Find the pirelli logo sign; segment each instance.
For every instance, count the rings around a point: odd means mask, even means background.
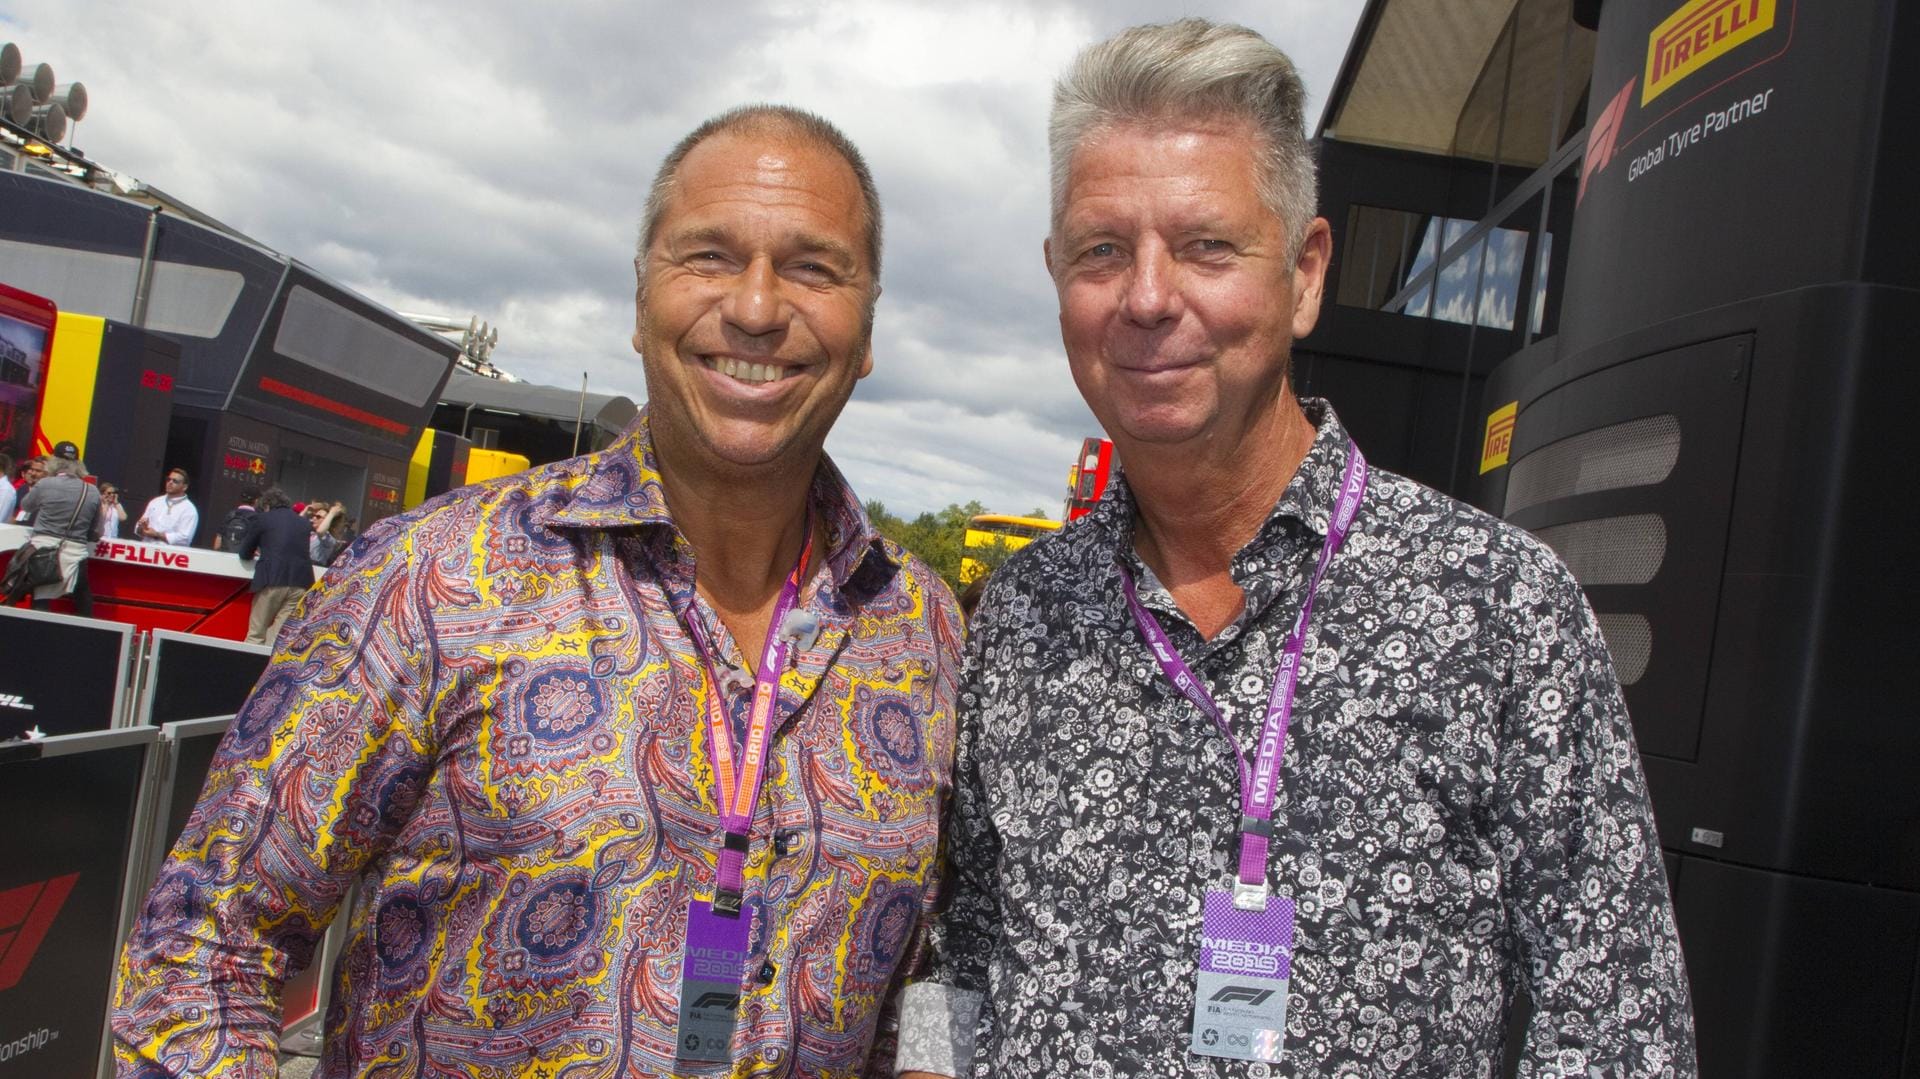
[[[1503,406],[1489,415],[1487,420],[1479,473],[1483,474],[1508,464],[1512,437],[1516,421],[1518,401],[1514,401]]]
[[[1777,0],[1690,0],[1659,24],[1650,34],[1641,102],[1644,106],[1715,59],[1770,30],[1774,26]]]

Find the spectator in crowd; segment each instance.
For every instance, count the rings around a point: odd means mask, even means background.
[[[12,482],[0,482],[0,522],[8,522],[13,520],[17,508],[18,492]],[[11,455],[0,452],[0,476],[11,476],[13,472],[13,460]]]
[[[344,505],[336,502],[330,505],[322,504],[310,505],[308,515],[313,524],[314,533],[310,546],[310,558],[314,565],[330,566],[352,539]]]
[[[46,473],[45,459],[37,456],[27,459],[19,468],[19,473],[13,481],[12,485],[16,493],[16,497],[24,497],[27,490],[41,479]]]
[[[173,468],[166,475],[164,492],[150,501],[135,526],[135,535],[140,539],[180,546],[191,545],[198,528],[198,510],[187,496],[189,477],[185,469]]]
[[[82,479],[85,466],[69,458],[53,457],[47,463],[48,475],[34,485],[20,503],[33,522],[29,544],[34,548],[57,547],[61,576],[57,581],[36,586],[21,573],[8,574],[12,582],[3,601],[10,607],[32,590],[32,598],[51,599],[72,593],[77,614],[91,617],[92,603],[85,565],[94,540],[98,538],[100,493]],[[25,548],[14,557],[26,558]]]
[[[109,482],[100,482],[99,487],[101,498],[99,535],[103,538],[119,538],[127,515],[122,503],[118,486]]]
[[[314,534],[310,523],[292,509],[285,493],[275,486],[258,495],[257,510],[245,517],[246,531],[232,549],[241,559],[255,559],[248,642],[273,645],[281,628],[315,578],[309,554],[309,542]]]
[[[239,503],[224,517],[212,538],[211,545],[214,550],[235,550],[248,530],[250,519],[256,515],[255,501],[261,496],[261,488],[250,485],[241,489]]]
[[[73,442],[63,440],[54,446],[52,456],[76,462],[80,462],[80,454],[79,447]]]

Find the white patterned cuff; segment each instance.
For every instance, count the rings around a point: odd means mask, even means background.
[[[895,1068],[896,1075],[906,1072],[921,1071],[943,1076],[957,1077],[970,1070],[977,1024],[984,997],[982,993],[931,982],[917,982],[904,987],[900,1000],[900,1018]]]

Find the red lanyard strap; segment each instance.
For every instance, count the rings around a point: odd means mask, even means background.
[[[712,762],[723,837],[716,868],[716,886],[711,908],[718,913],[736,915],[740,912],[751,823],[756,810],[774,726],[773,717],[781,671],[785,668],[790,644],[799,635],[786,625],[797,601],[802,578],[813,548],[813,515],[810,507],[806,519],[806,539],[796,564],[787,576],[772,613],[754,681],[754,691],[745,738],[737,767],[733,738],[721,700],[721,680],[716,676],[713,658],[716,654],[691,607],[682,616],[707,680],[706,711],[709,751]]]

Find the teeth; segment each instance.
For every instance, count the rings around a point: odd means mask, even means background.
[[[754,384],[770,383],[793,375],[799,368],[788,368],[775,365],[744,362],[730,358],[704,359],[706,366],[733,379]]]

